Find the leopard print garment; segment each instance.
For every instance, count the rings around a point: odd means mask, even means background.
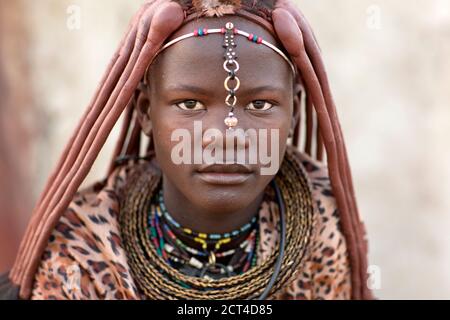
[[[52,233],[36,274],[32,296],[33,300],[54,299],[143,299],[133,279],[121,241],[120,229],[118,223],[119,197],[127,176],[133,168],[133,162],[120,167],[108,178],[78,192]],[[331,189],[326,167],[301,153],[302,163],[307,173],[313,188],[312,193],[314,205],[314,230],[310,248],[302,267],[297,271],[289,285],[271,299],[350,299],[351,291],[350,268],[345,240],[339,226],[339,215]],[[263,201],[260,211],[261,240],[258,250],[258,265],[269,256],[278,243],[278,225],[279,219],[277,203],[270,201]]]

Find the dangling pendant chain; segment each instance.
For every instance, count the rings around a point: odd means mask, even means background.
[[[238,34],[232,22],[227,22],[225,30],[225,36],[223,47],[227,49],[224,55],[225,61],[223,66],[228,75],[224,83],[224,86],[228,94],[225,101],[226,105],[230,108],[230,112],[223,122],[228,126],[229,131],[238,125],[238,120],[235,116],[234,111],[237,101],[236,93],[240,87],[240,79],[236,76],[236,72],[238,72],[240,67],[237,60],[238,58],[234,49],[236,48],[235,38],[235,34]],[[230,87],[230,81],[236,81],[235,87]]]

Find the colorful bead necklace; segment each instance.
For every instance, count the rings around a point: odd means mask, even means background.
[[[222,234],[212,233],[214,234],[207,234],[199,232],[193,231],[192,229],[183,227],[171,216],[167,209],[165,204],[162,190],[160,190],[159,195],[159,206],[161,210],[164,217],[170,225],[187,235],[194,238],[195,241],[201,243],[205,247],[206,240],[219,240],[220,245],[230,242],[232,238],[237,237],[249,230],[254,226],[257,220],[256,216],[252,218],[252,220],[240,228],[236,230]]]
[[[212,279],[219,276],[230,276],[243,273],[256,265],[256,252],[259,242],[259,229],[256,216],[248,225],[250,226],[240,228],[239,232],[234,232],[235,235],[241,235],[243,232],[251,230],[245,240],[235,248],[220,252],[221,245],[230,242],[231,238],[220,235],[216,241],[213,251],[207,252],[205,245],[206,242],[201,242],[202,246],[202,250],[198,250],[187,245],[182,240],[178,239],[170,227],[177,227],[167,219],[163,219],[163,217],[171,217],[164,205],[164,212],[160,204],[164,204],[161,191],[158,196],[158,204],[151,204],[148,217],[149,233],[150,240],[154,245],[158,255],[164,259],[167,263],[173,267],[177,265],[188,273],[201,277]],[[217,259],[222,259],[227,257],[231,257],[227,265],[222,264],[217,262]],[[212,239],[205,234],[202,239]],[[207,258],[208,262],[202,262],[201,259]],[[192,232],[187,235],[194,235],[196,232]],[[180,226],[178,229],[186,230]],[[172,222],[177,222],[172,218]]]

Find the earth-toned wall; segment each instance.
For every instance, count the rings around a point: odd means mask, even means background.
[[[450,2],[446,0],[389,1],[385,0],[304,0],[296,2],[311,22],[322,48],[348,148],[360,212],[367,226],[369,237],[371,271],[376,283],[375,293],[378,298],[450,298],[450,179],[450,107]],[[0,19],[0,73],[2,153],[0,159],[0,192],[10,192],[11,197],[3,193],[0,213],[0,242],[10,244],[0,248],[0,267],[5,270],[12,261],[12,254],[35,201],[46,179],[89,100],[132,15],[142,1],[103,0],[97,1],[68,0],[14,1],[0,0],[0,11],[9,18]],[[104,176],[117,131],[116,129],[89,176],[88,183]],[[12,190],[19,190],[24,196],[14,200]],[[4,100],[6,91],[10,100]]]

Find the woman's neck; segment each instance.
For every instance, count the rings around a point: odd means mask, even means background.
[[[265,193],[262,193],[246,207],[233,211],[212,212],[197,206],[183,195],[179,191],[176,187],[172,185],[168,179],[164,179],[163,188],[164,199],[167,210],[174,219],[184,227],[200,232],[209,234],[214,233],[224,234],[240,228],[251,220],[258,212]]]

